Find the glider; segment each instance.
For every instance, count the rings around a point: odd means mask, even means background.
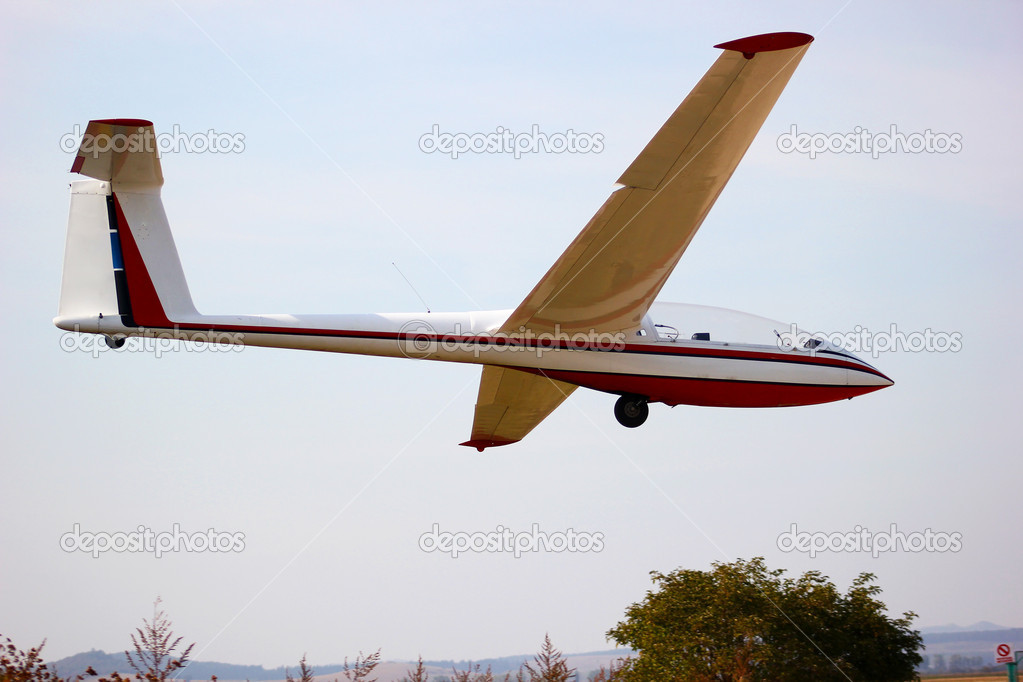
[[[712,308],[655,303],[655,299],[754,138],[813,39],[803,33],[771,33],[718,44],[722,54],[619,179],[613,193],[523,301],[514,310],[447,313],[332,315],[202,315],[194,308],[160,197],[163,176],[150,121],[134,119],[91,120],[71,170],[92,179],[73,182],[57,328],[102,335],[113,348],[134,336],[412,358],[481,364],[482,374],[468,446],[481,450],[520,441],[580,386],[618,395],[614,416],[627,428],[644,423],[650,402],[727,407],[773,407],[816,404],[850,398],[890,386],[893,382],[878,370],[840,348],[819,339],[782,345],[776,323]],[[759,335],[740,338],[739,329],[759,326]]]

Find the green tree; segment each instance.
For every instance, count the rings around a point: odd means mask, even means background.
[[[764,680],[795,682],[827,680],[884,682],[916,679],[915,667],[920,661],[921,635],[909,627],[916,614],[908,613],[897,619],[888,618],[872,574],[862,573],[844,595],[824,576],[813,570],[796,579],[783,577],[784,570],[768,570],[762,557],[747,561],[713,564],[712,571],[678,570],[667,574],[651,573],[657,589],[649,591],[644,600],[627,608],[625,619],[607,633],[609,638],[638,651],[638,656],[627,659],[615,679],[631,682],[678,682],[687,681],[750,682]]]

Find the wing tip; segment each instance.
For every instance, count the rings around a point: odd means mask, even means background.
[[[113,118],[109,119],[95,119],[90,121],[90,123],[131,127],[142,127],[153,126],[152,121],[143,119],[127,118]]]
[[[482,439],[471,439],[458,445],[476,448],[479,452],[483,452],[488,447],[497,447],[507,445],[517,442],[519,440],[499,439]]]
[[[804,46],[815,40],[812,35],[798,32],[775,32],[750,36],[722,43],[714,46],[716,48],[740,52],[748,59],[757,53],[784,50]]]

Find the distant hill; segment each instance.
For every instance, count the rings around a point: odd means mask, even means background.
[[[922,630],[925,648],[921,653],[933,660],[938,655],[950,661],[952,656],[983,658],[983,665],[992,665],[994,647],[1001,642],[1013,643],[1015,649],[1023,649],[1023,628],[1002,628],[990,622],[980,622],[968,627],[946,626]],[[191,663],[177,676],[180,681],[208,680],[215,675],[219,682],[283,682],[289,669],[293,676],[297,675],[297,665],[270,669],[259,666],[200,661]],[[123,652],[107,653],[100,650],[91,650],[49,663],[49,668],[65,679],[83,673],[90,666],[100,675],[106,676],[115,671],[124,674],[131,671]],[[593,670],[632,653],[628,648],[566,655],[570,667],[577,669],[582,680]],[[472,661],[483,670],[490,668],[494,674],[503,676],[507,672],[515,673],[522,664],[533,660],[533,653]],[[424,660],[432,681],[451,676],[453,667],[464,671],[470,663],[464,660]],[[376,672],[380,682],[397,682],[416,664],[407,661],[382,662]],[[332,682],[341,676],[343,665],[313,665],[318,682]]]
[[[284,680],[289,669],[293,676],[297,676],[296,666],[267,669],[261,666],[198,661],[189,663],[177,677],[181,680],[208,680],[214,675],[220,680],[232,680],[258,682]],[[116,671],[122,674],[132,672],[123,652],[107,653],[100,650],[91,650],[48,663],[49,668],[65,679],[81,674],[90,666],[101,676],[106,676]],[[327,665],[314,668],[317,675],[329,675],[338,673],[343,669],[343,665]]]
[[[1015,650],[1023,649],[1023,628],[1006,629],[931,633],[923,636],[925,648],[921,653],[932,661],[935,656],[942,656],[946,661],[950,661],[952,656],[980,659],[985,667],[994,665],[994,650],[998,643],[1011,643]]]
[[[948,633],[967,632],[1005,630],[1010,628],[987,621],[981,621],[965,627],[954,624],[950,624],[939,626],[934,626],[919,628],[922,634]]]
[[[288,671],[294,676],[298,676],[297,665],[270,669],[259,666],[200,661],[189,663],[177,678],[183,682],[194,680],[209,680],[214,674],[220,682],[273,682],[285,680]],[[115,671],[124,674],[130,671],[124,652],[109,653],[99,650],[91,650],[48,663],[49,668],[64,679],[81,674],[90,666],[101,676],[106,676]],[[627,648],[607,651],[565,655],[570,668],[576,668],[583,679],[590,672],[618,658],[632,653]],[[479,664],[481,670],[491,669],[496,675],[517,671],[522,663],[533,660],[533,654],[471,661],[471,665]],[[394,682],[401,679],[415,666],[415,662],[382,662],[374,672],[381,682]],[[470,665],[470,661],[439,660],[424,662],[432,680],[441,680],[452,675],[453,667],[463,671]],[[317,682],[332,682],[341,675],[343,665],[312,665]]]
[[[52,662],[47,663],[48,668],[64,679],[83,673],[90,666],[100,675],[108,675],[115,671],[123,673],[127,672],[129,668],[123,652],[116,654],[108,654],[101,650],[94,649],[87,652],[80,653]]]
[[[453,667],[464,671],[468,664],[479,665],[481,670],[485,670],[489,667],[495,675],[502,675],[507,672],[516,673],[523,663],[533,663],[534,653],[521,655],[469,661],[439,660],[424,661],[425,666],[441,669],[450,675]],[[629,649],[621,648],[620,649],[574,654],[563,654],[570,668],[575,668],[583,677],[591,671],[599,669],[601,665],[607,666],[610,662],[634,653]]]

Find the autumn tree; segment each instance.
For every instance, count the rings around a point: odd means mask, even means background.
[[[452,669],[453,675],[452,682],[496,682],[490,665],[483,671],[478,663],[474,665],[470,660],[465,670],[459,670],[453,666]],[[506,674],[506,680],[510,678]]]
[[[429,678],[429,674],[426,669],[421,655],[420,655],[416,666],[414,669],[410,669],[405,677],[400,682],[428,682]]]
[[[554,647],[548,634],[546,633],[544,643],[539,653],[535,656],[532,664],[526,662],[524,666],[530,682],[567,682],[573,679],[575,668],[570,669],[561,652]]]
[[[784,570],[768,570],[762,558],[715,564],[710,571],[680,569],[667,574],[651,573],[656,589],[649,591],[644,600],[627,608],[625,619],[607,633],[608,637],[639,652],[627,660],[614,679],[629,682],[708,681],[731,682],[769,680],[792,682],[837,680],[842,682],[915,680],[922,638],[910,625],[916,615],[910,612],[895,620],[888,617],[873,574],[863,572],[844,595],[820,572],[810,571],[795,579],[783,577]]]
[[[306,654],[300,659],[299,670],[300,675],[297,679],[292,676],[289,669],[285,668],[286,678],[286,682],[313,682],[314,672],[312,668],[307,665],[306,658]]]
[[[42,661],[41,652],[45,644],[45,640],[37,647],[31,648],[27,651],[19,650],[8,637],[4,637],[5,643],[0,646],[0,682],[63,682],[61,678]]]
[[[590,673],[588,678],[588,682],[615,682],[621,679],[619,676],[622,670],[623,665],[621,659],[618,661],[613,661],[607,666],[601,665],[599,669]]]
[[[380,648],[377,651],[369,655],[365,655],[360,651],[354,662],[350,665],[346,656],[343,667],[342,673],[348,682],[376,682],[376,678],[369,677],[380,662]]]
[[[136,629],[136,633],[131,635],[134,652],[124,651],[128,662],[137,675],[151,682],[164,682],[178,669],[187,665],[194,643],[188,646],[178,654],[175,654],[183,637],[174,637],[170,621],[160,607],[162,600],[158,596],[154,604],[154,615],[152,621],[143,619],[144,626]]]

